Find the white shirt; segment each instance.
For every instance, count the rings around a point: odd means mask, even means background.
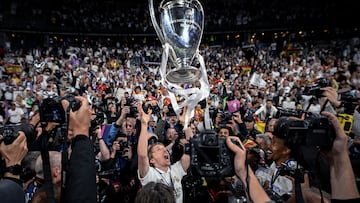
[[[271,174],[270,174],[271,179],[269,180],[271,189],[279,195],[281,196],[285,194],[291,194],[293,190],[293,185],[292,181],[284,176],[279,176],[278,173],[278,169],[276,166],[275,162],[273,162],[270,166],[269,170]],[[296,161],[287,161],[286,164],[289,168],[294,169],[296,168]]]
[[[174,189],[175,193],[175,195],[176,203],[183,203],[183,193],[181,181],[183,176],[187,174],[186,173],[183,168],[180,162],[181,161],[179,161],[174,164],[170,166],[167,172],[162,171],[159,169],[153,167],[149,167],[149,170],[145,177],[143,178],[140,177],[139,170],[138,172],[138,176],[140,181],[143,186],[150,182],[159,182],[169,186],[169,187]]]
[[[8,111],[9,115],[9,119],[10,123],[15,124],[20,124],[22,118],[24,114],[24,111],[20,108],[16,107],[15,110],[9,109]]]

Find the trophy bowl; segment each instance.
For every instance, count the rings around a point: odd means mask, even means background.
[[[150,15],[155,29],[159,37],[160,41],[164,44],[166,43],[171,46],[169,55],[172,63],[169,67],[166,76],[166,81],[173,83],[193,83],[199,80],[201,73],[198,68],[192,66],[192,63],[200,44],[203,32],[204,18],[204,11],[199,1],[195,0],[184,0],[162,1],[159,7],[160,17],[160,26],[158,26],[153,8],[153,4],[152,0],[149,0]]]

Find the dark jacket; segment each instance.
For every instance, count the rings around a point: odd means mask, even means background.
[[[67,173],[66,184],[65,203],[96,203],[97,201],[96,179],[95,158],[93,150],[93,145],[91,141],[87,136],[83,135],[77,135],[72,142],[71,148],[72,150],[69,162],[69,167]]]

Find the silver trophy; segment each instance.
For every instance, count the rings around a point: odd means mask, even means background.
[[[149,0],[149,6],[151,19],[155,30],[162,44],[169,44],[170,48],[169,53],[169,57],[172,63],[168,68],[166,75],[167,82],[174,83],[191,84],[200,79],[201,75],[201,71],[197,68],[191,65],[194,58],[198,50],[203,32],[204,18],[204,12],[202,6],[198,0],[163,0],[160,4],[159,8],[160,26],[158,25],[153,4],[153,0]]]

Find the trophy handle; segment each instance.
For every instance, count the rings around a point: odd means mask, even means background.
[[[153,0],[149,0],[149,8],[151,20],[155,30],[162,44],[166,43],[165,42],[164,37],[162,33],[159,25],[156,18],[154,9]]]

